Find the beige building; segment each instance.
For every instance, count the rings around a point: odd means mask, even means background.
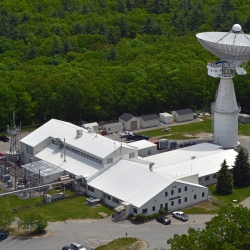
[[[140,120],[132,115],[128,113],[125,113],[119,117],[119,122],[123,124],[123,129],[126,130],[135,130],[140,128]]]
[[[141,128],[146,128],[156,126],[160,125],[159,124],[159,117],[155,114],[150,114],[152,115],[147,115],[139,117],[140,121],[140,124]]]
[[[174,121],[179,122],[183,122],[191,120],[195,119],[194,118],[194,114],[192,110],[190,109],[182,109],[184,110],[179,110],[173,111],[171,112],[173,116]]]

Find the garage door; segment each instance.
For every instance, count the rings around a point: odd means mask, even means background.
[[[131,121],[131,130],[136,130],[137,128],[137,121]]]

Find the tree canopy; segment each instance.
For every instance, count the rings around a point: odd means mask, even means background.
[[[52,1],[40,0],[29,1],[25,0],[14,1],[2,0],[0,4],[0,104],[0,130],[5,129],[10,124],[13,102],[18,123],[22,122],[23,126],[41,123],[53,118],[74,122],[81,120],[96,121],[115,119],[124,112],[139,115],[162,112],[185,108],[199,109],[209,107],[214,98],[219,80],[207,76],[206,63],[210,60],[218,60],[201,46],[195,37],[195,33],[215,30],[229,31],[234,23],[241,23],[245,32],[249,32],[249,5],[247,1],[232,0],[224,1],[171,0],[71,0],[56,0]],[[234,80],[237,97],[243,111],[249,111],[249,100],[250,75],[242,77],[236,76]]]
[[[199,229],[189,228],[188,234],[184,234],[180,235],[175,234],[173,238],[167,240],[167,244],[171,245],[171,250],[212,250],[210,249],[219,250],[244,250],[250,248],[250,210],[242,205],[234,206],[231,203],[226,205],[222,206],[217,215],[211,219],[211,221],[205,223],[205,229],[201,230]]]

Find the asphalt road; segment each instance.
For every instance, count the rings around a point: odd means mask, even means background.
[[[68,245],[72,242],[80,243],[88,249],[88,250],[93,249],[101,244],[104,244],[117,238],[125,237],[126,233],[128,237],[134,237],[139,238],[147,242],[149,250],[153,250],[156,248],[160,249],[161,247],[168,248],[166,241],[169,238],[173,237],[174,234],[180,234],[187,233],[189,227],[198,228],[204,228],[204,222],[209,220],[214,216],[210,215],[189,215],[189,221],[183,222],[171,217],[172,222],[171,225],[163,225],[155,221],[151,221],[140,225],[135,225],[126,220],[116,223],[112,222],[110,217],[100,220],[72,220],[61,222],[50,223],[47,229],[51,231],[52,235],[45,238],[29,238],[11,237],[0,243],[0,250],[15,250],[13,249],[21,250],[41,250],[45,249],[52,250],[60,250],[64,245]]]

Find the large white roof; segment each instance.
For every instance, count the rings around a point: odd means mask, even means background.
[[[64,137],[66,145],[70,145],[74,147],[82,150],[103,159],[104,158],[112,153],[117,149],[121,147],[121,143],[110,139],[101,135],[94,133],[90,133],[85,129],[70,123],[54,119],[52,119],[42,126],[37,129],[33,132],[22,139],[21,142],[22,142],[30,146],[34,147],[40,143],[44,140],[49,137],[55,138],[59,138],[63,141]],[[83,133],[81,137],[76,136],[76,130],[82,130]],[[127,144],[122,144],[122,148],[130,148]]]
[[[103,168],[103,166],[97,163],[87,159],[86,158],[72,152],[66,150],[66,160],[64,163],[64,157],[61,155],[64,153],[63,149],[58,149],[56,145],[52,144],[34,156],[38,158],[62,169],[71,173],[75,175],[81,175],[85,177],[89,177],[96,173]]]
[[[230,166],[234,165],[235,158],[238,153],[233,149],[223,150],[221,146],[216,145],[209,143],[202,143],[199,144],[159,154],[150,156],[143,158],[147,161],[154,162],[153,171],[161,174],[169,176],[174,178],[191,174],[192,173],[198,173],[200,177],[208,175],[215,173],[220,170],[223,160],[226,159],[228,165]]]
[[[129,145],[137,148],[138,150],[148,148],[153,146],[156,147],[156,144],[153,143],[147,140],[141,140],[133,142],[132,142],[127,145]]]
[[[89,185],[123,201],[127,201],[137,207],[140,207],[148,201],[175,181],[174,179],[161,175],[155,172],[150,171],[147,164],[147,169],[143,167],[146,164],[141,164],[136,162],[132,162],[127,160],[121,160],[109,169],[88,183]]]

